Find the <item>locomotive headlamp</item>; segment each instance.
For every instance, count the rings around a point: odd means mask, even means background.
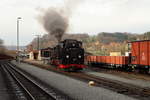
[[[69,55],[66,55],[66,58],[69,58]]]
[[[75,46],[74,42],[72,45],[73,46]]]
[[[81,55],[78,55],[79,58],[81,58]]]

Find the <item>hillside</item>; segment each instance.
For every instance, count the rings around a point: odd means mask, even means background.
[[[7,45],[6,47],[5,45],[6,49],[11,50],[17,50],[17,46],[11,46]],[[25,50],[26,48],[26,46],[19,46],[20,51],[21,50]]]
[[[85,33],[86,34],[65,34],[62,39],[62,40],[67,39],[75,39],[79,40],[83,42],[83,46],[87,52],[94,53],[92,54],[99,55],[109,55],[110,52],[121,52],[123,56],[125,52],[129,50],[127,43],[128,41],[141,40],[146,39],[150,39],[150,32],[147,32],[143,34],[137,34],[125,33],[117,32],[113,33],[103,32],[97,35],[91,36]],[[40,48],[52,47],[56,45],[57,43],[56,39],[54,37],[47,34],[44,35],[44,36],[40,38]],[[37,40],[36,38],[28,45],[32,45],[34,49],[37,49]]]

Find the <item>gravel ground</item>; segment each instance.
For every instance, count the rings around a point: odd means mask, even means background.
[[[57,74],[53,72],[42,69],[39,68],[32,65],[21,63],[21,64],[17,66],[24,70],[39,78],[39,79],[48,84],[50,84],[50,86],[52,86],[65,93],[77,100],[138,100],[133,98],[132,98],[125,95],[119,94],[110,90],[109,90],[102,88],[91,86],[90,87],[87,83],[77,80],[73,79],[69,77]],[[15,62],[12,63],[16,64]]]
[[[99,72],[94,71],[90,69],[84,69],[83,72],[87,72],[85,73],[93,75],[100,77],[102,77],[115,80],[120,81],[131,84],[147,88],[147,87],[150,88],[150,80],[149,76],[146,75],[145,77],[145,75],[137,74],[130,73],[128,74],[124,72],[119,72],[113,71],[113,72],[106,70],[108,71],[103,71],[101,72],[101,69],[97,69],[100,70]],[[35,61],[27,60],[27,61],[39,64],[43,64],[42,61]]]
[[[143,87],[147,87],[150,88],[150,81],[146,80],[137,79],[133,78],[135,79],[131,78],[133,79],[129,79],[118,76],[115,75],[102,73],[98,72],[90,71],[86,71],[87,74],[94,75],[100,77],[102,77],[115,80],[120,81],[131,84]]]

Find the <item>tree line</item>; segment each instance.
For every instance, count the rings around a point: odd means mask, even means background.
[[[87,33],[81,34],[65,34],[62,38],[62,40],[67,39],[75,39],[79,40],[83,42],[83,46],[87,52],[89,52],[95,55],[109,55],[110,52],[121,52],[122,56],[123,54],[124,56],[125,52],[129,51],[128,43],[129,41],[144,40],[150,40],[150,32],[146,32],[142,34],[136,34],[124,32],[125,33],[119,32],[112,33],[106,32],[102,32],[95,35],[88,35]],[[43,35],[45,36],[40,37],[40,42],[41,43],[37,44],[37,38],[33,39],[33,41],[27,46],[31,46],[32,44],[33,49],[37,49],[37,46],[40,45],[40,48],[44,48],[51,47],[55,46],[57,44],[57,40],[54,37],[54,36],[47,34]]]

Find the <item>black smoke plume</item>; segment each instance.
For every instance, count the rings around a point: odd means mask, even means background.
[[[57,42],[61,41],[61,39],[64,34],[67,30],[69,25],[69,17],[71,16],[72,12],[77,6],[81,1],[84,1],[82,0],[64,0],[64,7],[58,8],[51,8],[53,7],[46,9],[48,10],[40,9],[42,14],[39,17],[40,21],[42,24],[45,30],[50,34],[55,36],[55,38],[59,41]]]
[[[54,35],[57,40],[60,41],[63,35],[66,31],[68,27],[68,18],[63,15],[63,12],[55,10],[54,8],[50,8],[46,10],[43,16],[41,16],[41,22],[44,28],[49,34]]]

